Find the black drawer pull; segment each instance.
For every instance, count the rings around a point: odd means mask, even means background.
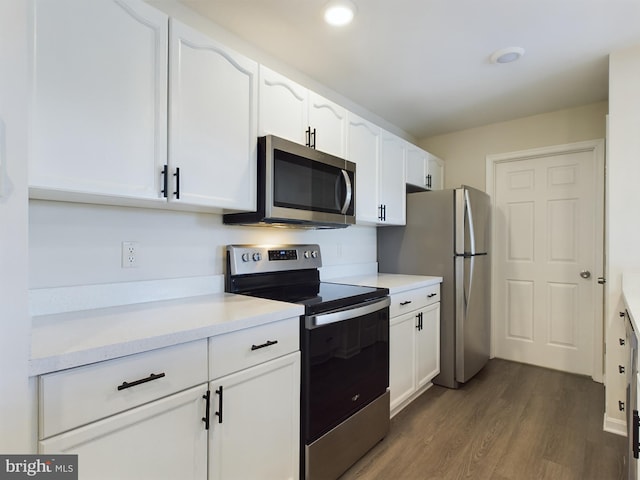
[[[252,351],[267,347],[277,344],[278,342],[277,340],[271,341],[270,340],[266,342],[266,343],[258,345],[252,345],[251,348]]]
[[[625,366],[621,365],[619,365],[619,372],[620,374],[625,373]]]
[[[405,302],[400,302],[400,306],[404,306],[409,304],[413,302],[411,301],[403,301]]]
[[[155,374],[151,372],[150,376],[142,379],[131,382],[124,382],[116,388],[118,391],[136,386],[145,383],[165,377],[165,373]]]
[[[431,298],[437,295],[437,293],[431,293],[427,295],[427,298]]]

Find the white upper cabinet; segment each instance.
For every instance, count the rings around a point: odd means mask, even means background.
[[[378,164],[381,132],[380,128],[350,112],[349,116],[347,138],[348,136],[348,145],[347,160],[356,163],[356,223],[361,224],[375,224],[379,223],[378,178]]]
[[[167,128],[166,118],[168,21],[167,16],[141,1],[87,0],[36,0],[33,6],[34,15],[31,150],[29,162],[29,182],[32,197],[68,199],[65,195],[83,194],[113,196],[160,201],[161,170],[166,160]]]
[[[315,149],[343,158],[344,158],[346,151],[347,110],[342,107],[315,93],[310,91],[309,94],[309,123],[312,133],[312,144]]]
[[[257,63],[230,50],[203,34],[171,19],[169,119],[169,176],[179,179],[179,189],[169,187],[168,200],[191,205],[236,210],[253,210],[256,206],[257,102],[257,87],[258,67]]]
[[[417,190],[423,190],[428,188],[428,153],[416,146],[409,143],[407,143],[406,158],[406,184],[417,188]]]
[[[390,225],[403,225],[406,221],[405,206],[406,202],[405,173],[405,141],[352,113],[349,113],[347,132],[348,143],[347,160],[356,163],[356,223],[361,224]]]
[[[414,145],[408,143],[406,160],[407,170],[407,184],[410,189],[415,186],[414,190],[439,190],[443,189],[444,163],[441,159],[425,151]]]
[[[259,98],[259,135],[265,135],[272,134],[325,152],[343,158],[346,153],[346,143],[347,113],[346,109],[311,91],[282,75],[260,64]]]
[[[308,90],[282,75],[260,64],[259,70],[260,74],[259,87],[259,134],[262,136],[271,134],[301,144],[307,144],[306,131],[309,125],[308,114]]]
[[[379,199],[381,206],[381,224],[386,225],[404,225],[406,222],[406,217],[405,156],[406,148],[404,140],[386,131],[382,131],[379,166]]]
[[[444,161],[437,157],[431,154],[428,154],[428,168],[429,190],[440,190],[444,188]]]

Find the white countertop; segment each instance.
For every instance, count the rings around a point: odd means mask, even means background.
[[[640,332],[638,324],[635,317],[636,315],[640,320],[640,274],[630,274],[624,273],[622,279],[622,294],[629,313],[630,318],[635,332]]]
[[[34,316],[32,320],[32,332],[30,370],[32,376],[106,360],[209,337],[302,315],[305,307],[294,304],[225,293],[216,293],[207,295],[110,307]],[[334,279],[330,282],[388,288],[391,294],[441,283],[443,277],[392,274],[365,274]]]
[[[436,284],[442,283],[442,277],[434,276],[407,275],[401,274],[397,274],[377,273],[379,274],[362,275],[343,277],[331,280],[332,282],[384,288],[389,288],[390,295],[418,288],[429,286]]]
[[[32,317],[32,333],[30,371],[32,376],[123,356],[226,333],[283,319],[300,316],[304,310],[303,306],[233,294],[220,293],[209,295],[105,308],[38,316]]]

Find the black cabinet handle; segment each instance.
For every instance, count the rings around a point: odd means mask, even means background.
[[[625,366],[621,365],[619,365],[619,373],[621,374],[625,373]]]
[[[625,409],[625,403],[622,401],[618,401],[619,409],[620,411],[624,411]]]
[[[306,141],[305,146],[312,148],[311,139],[311,127],[309,126],[305,132],[306,136]]]
[[[400,306],[404,306],[412,303],[412,301],[402,301],[404,302],[400,302]]]
[[[209,431],[210,423],[210,390],[207,390],[206,394],[202,396],[206,401],[205,411],[205,415],[202,419],[202,420],[205,424],[205,429]]]
[[[427,297],[427,298],[431,298],[437,295],[437,293],[430,293],[432,294],[428,294]]]
[[[311,142],[310,140],[310,147],[314,149],[316,149],[316,130],[314,127],[312,134],[313,141]]]
[[[632,445],[633,457],[637,459],[640,455],[639,428],[640,430],[640,418],[638,414],[638,410],[633,410],[633,424],[632,441]]]
[[[427,186],[428,188],[432,188],[432,177],[430,173],[428,176],[427,174]]]
[[[619,344],[622,346],[626,345],[625,344],[625,339],[621,338],[619,338]]]
[[[142,384],[165,377],[165,373],[156,374],[152,373],[148,377],[131,382],[127,382],[125,381],[120,385],[117,388],[118,391],[133,387]]]
[[[423,329],[423,314],[421,311],[419,315],[419,319],[420,329],[418,330],[422,331]]]
[[[168,167],[165,163],[161,172],[163,179],[162,184],[163,182],[163,188],[160,193],[162,193],[164,198],[168,198]]]
[[[266,343],[258,345],[252,345],[251,348],[252,351],[267,347],[274,345],[278,343],[278,341],[276,340],[272,341],[270,340],[266,342]]]
[[[625,317],[625,312],[619,312],[619,316],[621,317]]]
[[[176,190],[174,193],[176,197],[176,199],[180,199],[180,169],[181,168],[177,167],[175,173],[174,172],[174,177],[176,177]]]
[[[223,423],[223,386],[220,386],[219,389],[215,390],[215,394],[219,395],[218,411],[214,414],[219,417],[218,418],[218,422],[219,424]]]

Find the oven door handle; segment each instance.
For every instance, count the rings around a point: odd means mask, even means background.
[[[390,304],[390,300],[388,296],[383,299],[370,304],[362,305],[357,305],[353,307],[328,313],[309,316],[306,317],[305,326],[309,329],[354,318],[370,314],[388,307]]]

